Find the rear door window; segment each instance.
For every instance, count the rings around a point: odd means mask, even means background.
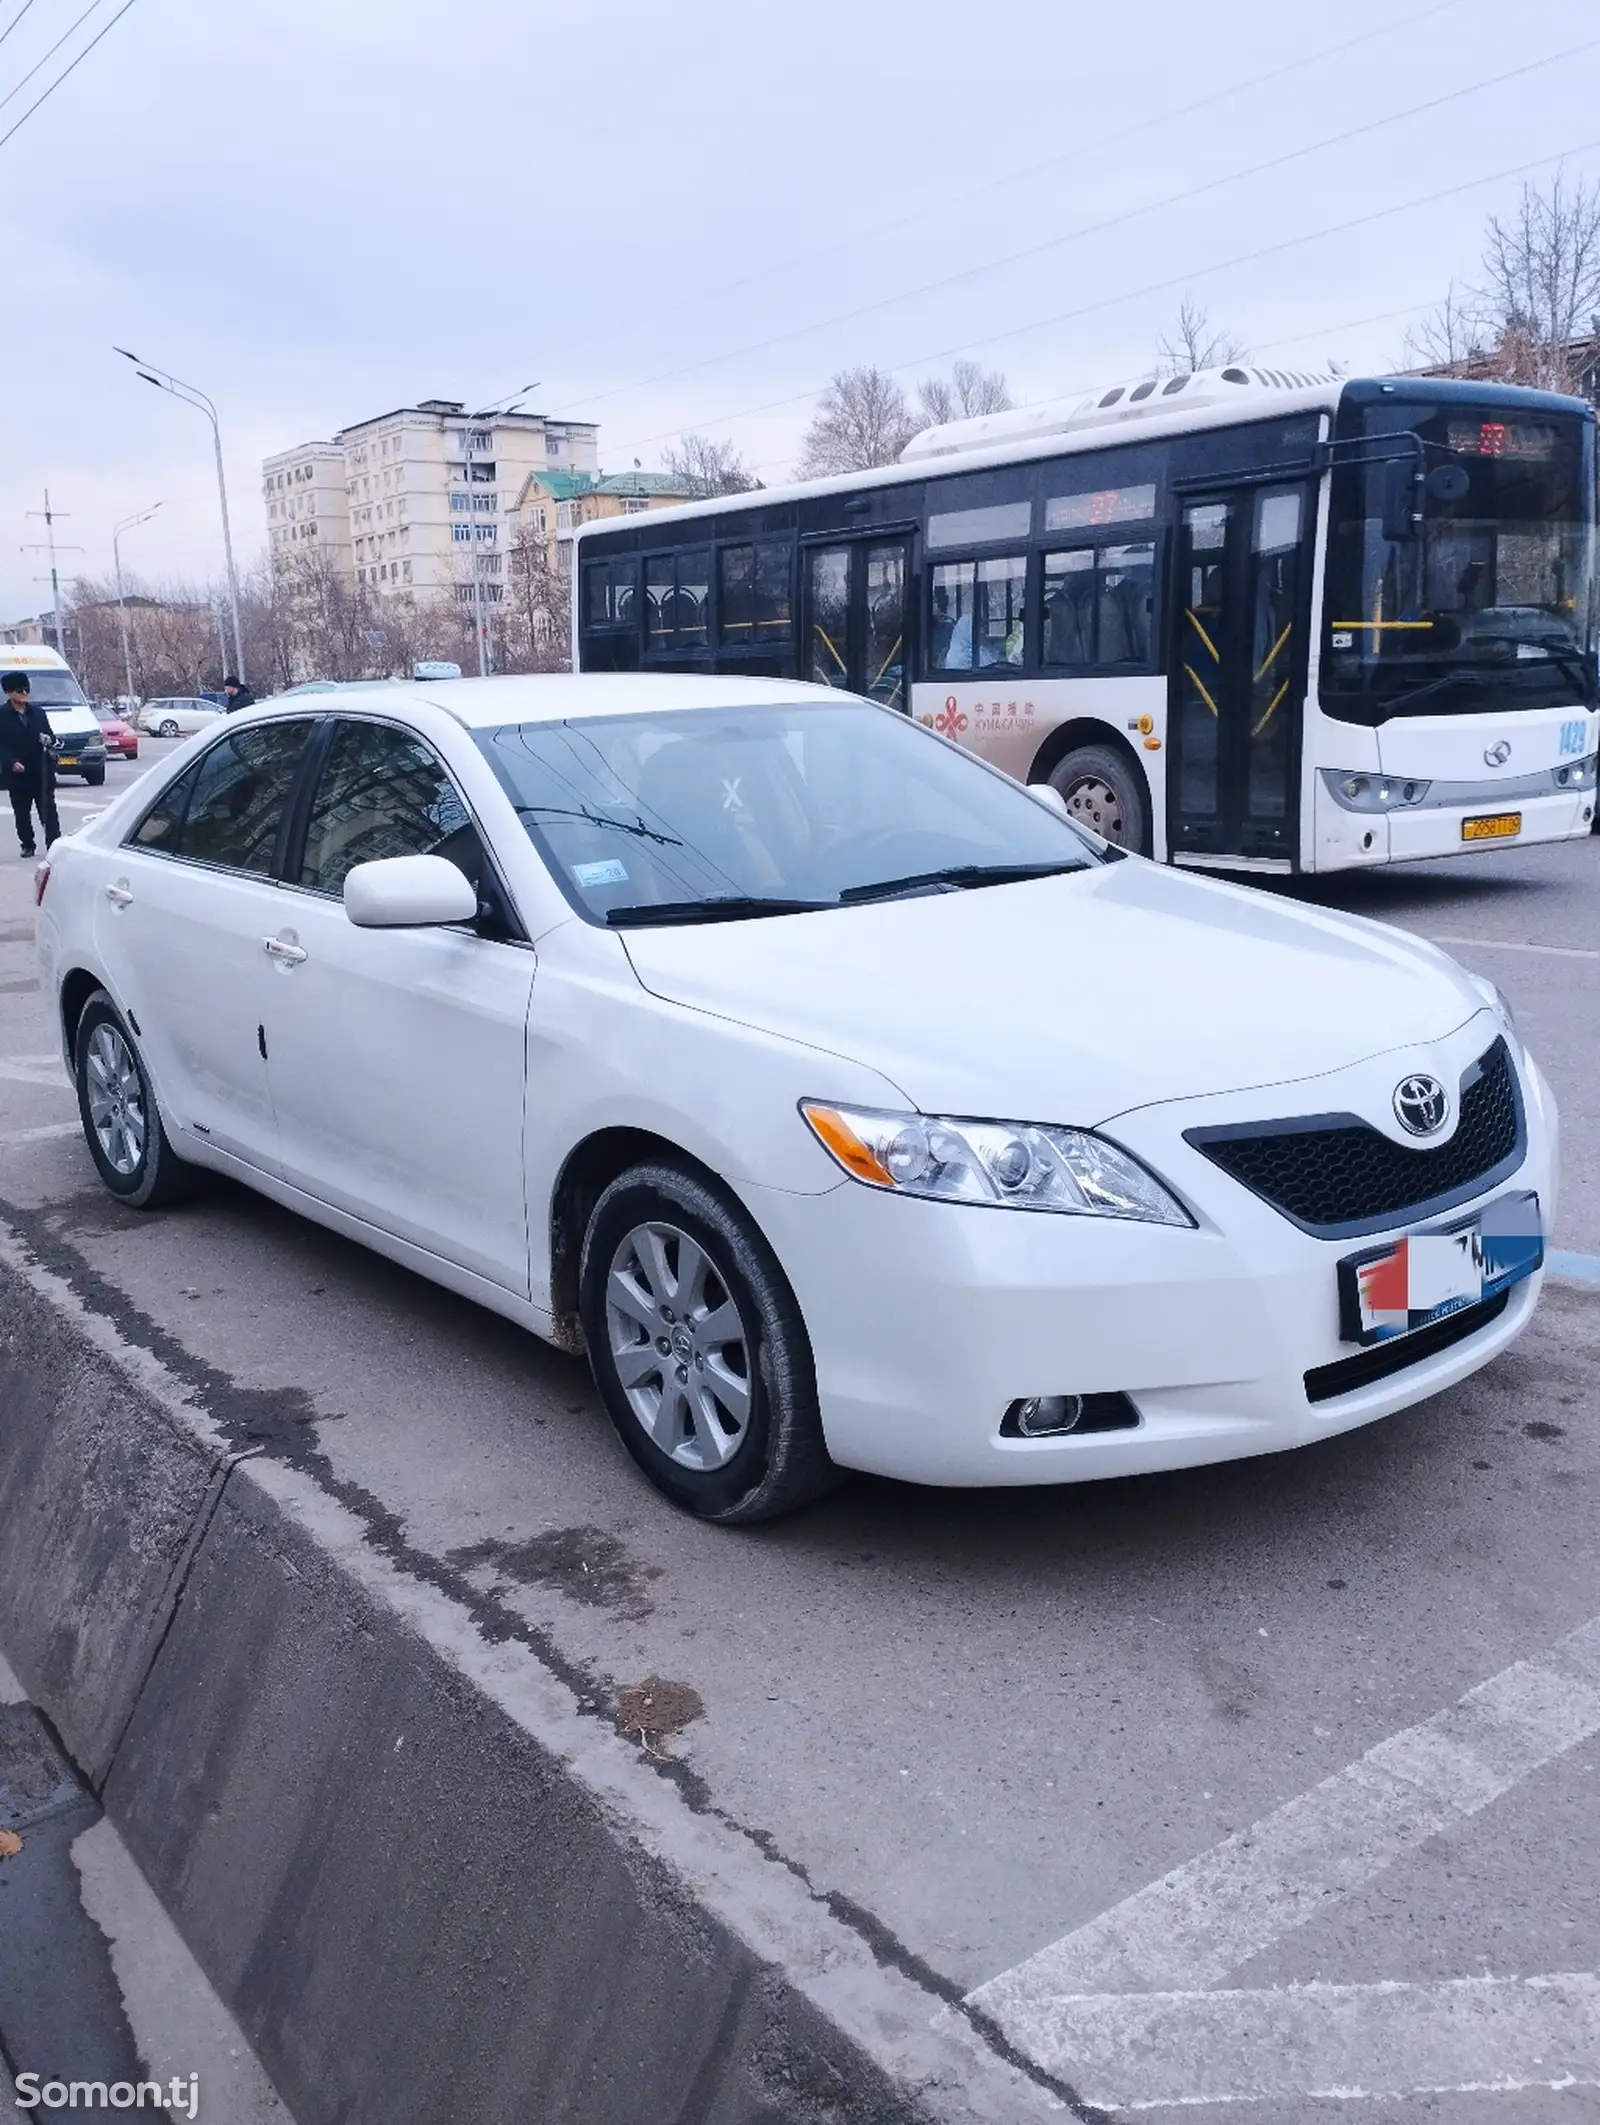
[[[258,875],[271,876],[284,812],[312,723],[303,719],[232,732],[210,748],[146,813],[130,838],[133,846]]]

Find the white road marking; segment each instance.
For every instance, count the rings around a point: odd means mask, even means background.
[[[1600,950],[1519,941],[1453,936],[1435,936],[1428,940],[1440,945],[1511,951],[1595,960],[1600,960]]]
[[[1357,1892],[1428,1839],[1461,1826],[1523,1780],[1600,1731],[1600,1622],[1599,1618],[1562,1638],[1541,1657],[1509,1666],[1438,1714],[1381,1742],[1358,1761],[982,1986],[969,1997],[1030,2057],[1059,2059],[1087,1996],[1186,1993],[1219,1985],[1233,1970]]]
[[[1419,1985],[1396,1983],[1344,1986],[1315,1983],[1285,1989],[1142,1994],[1067,2001],[1054,2054],[1036,2054],[1041,2065],[1064,2075],[1089,2103],[1122,2111],[1318,2098],[1354,2099],[1600,2086],[1600,1980],[1591,1974],[1519,1978],[1469,1978]]]
[[[76,1120],[0,1132],[0,1148],[11,1148],[50,1139],[76,1135],[80,1133],[80,1125]]]
[[[109,1819],[102,1819],[74,1840],[70,1852],[78,1872],[83,1909],[106,1937],[113,1973],[141,2058],[154,2078],[165,2081],[198,2076],[199,2120],[226,2121],[226,2125],[292,2125],[291,2119],[247,2041],[135,1863]]]
[[[0,1079],[43,1088],[71,1091],[72,1087],[67,1077],[62,1059],[57,1053],[43,1056],[16,1056],[0,1059]]]

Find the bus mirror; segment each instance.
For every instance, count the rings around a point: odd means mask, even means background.
[[[1382,499],[1382,534],[1390,542],[1408,541],[1417,537],[1421,526],[1423,489],[1422,474],[1411,459],[1387,462],[1383,468]]]
[[[1470,478],[1465,468],[1458,464],[1444,463],[1432,467],[1427,476],[1426,490],[1429,497],[1442,503],[1451,504],[1458,502],[1466,496],[1470,487]]]

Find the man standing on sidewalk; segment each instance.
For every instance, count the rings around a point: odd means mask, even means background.
[[[45,710],[30,703],[30,682],[25,672],[13,671],[0,675],[6,706],[0,710],[0,778],[9,794],[23,858],[37,854],[32,814],[37,811],[47,847],[61,836],[54,794],[54,739]]]

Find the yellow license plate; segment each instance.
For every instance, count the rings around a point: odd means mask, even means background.
[[[1488,840],[1513,837],[1520,832],[1523,815],[1519,812],[1485,815],[1462,820],[1461,837],[1464,841]]]

